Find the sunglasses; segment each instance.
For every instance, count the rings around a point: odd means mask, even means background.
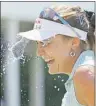
[[[54,21],[59,20],[62,24],[67,25],[68,25],[68,22],[66,21],[61,17],[59,17],[61,16],[52,9],[50,8],[46,8],[42,11],[41,12],[39,16],[40,18],[47,19]]]

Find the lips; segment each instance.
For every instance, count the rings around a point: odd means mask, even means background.
[[[53,64],[54,60],[50,60],[45,62],[48,64]]]
[[[53,64],[54,60],[55,61],[53,58],[46,58],[43,56],[42,55],[42,60],[43,58],[48,65]]]

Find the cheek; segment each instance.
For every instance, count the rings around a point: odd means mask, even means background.
[[[68,55],[68,51],[67,47],[61,46],[57,46],[55,50],[54,51],[54,55],[59,58],[62,59]]]
[[[49,72],[48,70],[49,74],[57,74],[58,70],[58,64],[56,60],[52,65],[49,66]]]
[[[57,52],[56,46],[50,45],[46,47],[45,50],[46,54],[50,57],[54,57],[53,58],[56,56]]]
[[[56,45],[51,45],[46,48],[46,50],[45,50],[48,55],[56,59],[61,59],[61,60],[65,58],[67,55],[68,57],[68,50],[69,52],[68,47],[67,45],[59,44],[54,44]]]

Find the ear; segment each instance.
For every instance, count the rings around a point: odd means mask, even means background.
[[[76,37],[72,39],[72,48],[75,49],[79,47],[80,43],[80,39]]]

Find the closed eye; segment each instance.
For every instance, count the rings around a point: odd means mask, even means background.
[[[36,43],[37,44],[38,44],[37,40]]]
[[[36,44],[39,44],[44,47],[51,43],[52,42],[52,38],[47,39],[42,41],[37,42],[39,41],[35,41],[38,43]]]
[[[40,42],[36,41],[37,44],[44,45],[44,42],[43,42],[38,41]]]

